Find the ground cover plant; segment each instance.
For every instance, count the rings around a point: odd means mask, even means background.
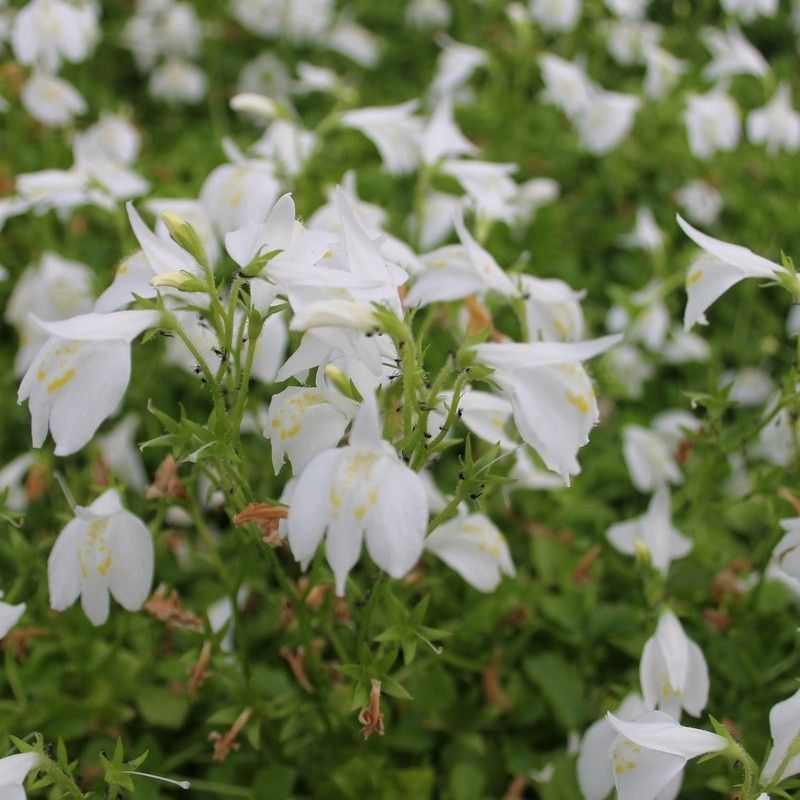
[[[800,797],[800,654],[797,622],[800,564],[798,236],[800,4],[776,0],[532,0],[528,3],[468,0],[212,0],[192,3],[169,0],[0,1],[0,798],[380,798],[653,800]]]

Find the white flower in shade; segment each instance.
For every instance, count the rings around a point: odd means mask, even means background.
[[[517,458],[508,476],[516,482],[510,486],[510,491],[523,490],[552,491],[565,488],[566,484],[562,478],[554,473],[544,469],[527,449],[523,447],[518,447],[515,452]]]
[[[645,383],[651,379],[655,373],[655,369],[651,361],[645,357],[639,348],[630,344],[623,344],[611,350],[606,359],[606,366],[631,399],[638,399],[643,396]]]
[[[648,98],[655,100],[660,100],[667,96],[676,85],[688,68],[687,63],[660,47],[652,47],[645,50],[644,57],[646,65],[646,72],[644,86],[644,91]]]
[[[52,127],[64,126],[70,124],[74,118],[87,112],[87,104],[82,95],[68,82],[56,76],[36,71],[24,84],[21,91],[21,100],[27,112],[42,124]]]
[[[416,211],[409,216],[409,228],[414,231],[419,230],[419,244],[423,251],[429,250],[434,247],[447,237],[453,229],[453,221],[458,214],[463,212],[464,198],[447,193],[436,191],[429,191],[425,196],[420,215],[421,224],[418,220]],[[421,261],[425,263],[427,257],[423,256]]]
[[[555,200],[560,195],[560,186],[555,180],[544,178],[534,178],[519,184],[517,193],[514,199],[514,223],[518,225],[526,225],[533,219],[539,208]]]
[[[461,421],[474,435],[491,444],[498,443],[502,449],[509,451],[517,448],[519,444],[509,437],[507,430],[513,411],[511,404],[507,399],[490,393],[469,388],[461,395],[458,406],[461,413]],[[453,399],[452,393],[447,393],[442,398],[448,409]],[[444,422],[444,416],[436,415],[437,421]],[[439,430],[432,430],[431,433],[435,435]]]
[[[576,767],[579,786],[585,800],[604,800],[614,788],[614,776],[612,764],[609,754],[618,734],[605,716],[592,724],[586,731],[581,740]],[[614,713],[616,717],[624,721],[634,721],[649,711],[639,694],[631,693],[624,698]]]
[[[36,752],[31,753],[19,753],[0,758],[0,796],[5,800],[26,800],[26,795],[23,785],[26,777],[30,771],[37,767],[40,761],[40,757]]]
[[[741,133],[741,122],[739,108],[721,85],[704,94],[689,94],[687,107],[684,113],[684,120],[687,130],[690,148],[694,156],[703,160],[709,159],[718,151],[730,152],[737,147]]]
[[[112,430],[96,439],[96,443],[104,465],[119,479],[136,491],[143,494],[148,484],[148,479],[135,438],[135,434],[139,421],[135,414],[129,414],[122,419]]]
[[[455,121],[453,115],[453,102],[451,96],[445,96],[439,99],[434,109],[420,134],[420,155],[423,162],[430,165],[435,164],[442,158],[464,155],[475,155],[480,151],[462,134]]]
[[[676,616],[667,609],[661,614],[655,634],[645,643],[640,663],[640,681],[645,702],[650,708],[656,707],[678,721],[683,710],[696,717],[701,714],[708,701],[709,681],[707,664],[699,646],[688,637]]]
[[[102,422],[115,411],[127,388],[131,371],[130,345],[132,340],[146,329],[157,326],[160,318],[156,311],[121,311],[108,314],[91,313],[56,322],[34,321],[49,337],[32,362],[19,387],[18,402],[28,400],[31,417],[33,445],[38,448],[43,444],[49,428],[56,445],[55,454],[61,456],[68,455],[82,448],[92,437]]]
[[[615,783],[619,800],[674,800],[680,788],[684,768],[688,760],[703,755],[724,750],[728,743],[724,737],[708,731],[682,726],[668,715],[659,711],[651,711],[634,722],[626,722],[609,713],[606,718],[619,735],[612,745],[611,756]]]
[[[785,81],[780,83],[773,97],[765,106],[750,113],[746,125],[748,137],[752,143],[765,145],[768,153],[773,156],[780,151],[795,152],[800,148],[800,114],[794,110],[791,100],[791,89]]]
[[[15,15],[11,31],[11,41],[16,59],[24,65],[37,65],[50,73],[58,71],[63,61],[74,63],[85,60],[98,37],[97,17],[99,8],[95,3],[75,4],[61,0],[31,0]]]
[[[785,533],[773,550],[765,576],[781,583],[789,589],[795,596],[800,597],[800,518],[782,519],[780,524]]]
[[[688,216],[697,222],[706,225],[712,225],[716,222],[723,207],[723,198],[719,191],[705,181],[695,180],[686,184],[676,192],[676,198]]]
[[[20,343],[15,360],[15,373],[23,374],[43,343],[48,336],[29,321],[31,314],[42,320],[50,321],[68,318],[90,310],[92,306],[92,272],[85,264],[64,259],[54,253],[45,252],[38,265],[28,267],[18,279],[6,306],[5,320],[16,327],[19,333]]]
[[[620,246],[631,249],[642,249],[652,252],[658,252],[663,246],[663,233],[657,224],[650,208],[640,206],[637,210],[635,224],[633,230],[618,239]]]
[[[423,121],[414,114],[419,104],[415,99],[398,105],[369,107],[348,111],[342,115],[341,122],[343,126],[357,129],[373,142],[379,152],[385,168],[392,174],[403,174],[411,171],[418,165],[420,140],[423,127]]]
[[[624,19],[640,20],[644,18],[650,0],[604,0],[606,6],[611,12]]]
[[[347,57],[364,68],[373,68],[379,63],[381,46],[379,38],[366,28],[341,14],[335,25],[326,33],[326,44],[328,48]]]
[[[750,449],[750,455],[755,459],[763,459],[769,463],[784,467],[788,467],[794,463],[796,458],[796,444],[797,438],[800,434],[800,421],[788,409],[783,408],[761,430],[755,443]],[[764,415],[770,415],[773,410],[772,403],[764,409]]]
[[[312,460],[322,452],[336,447],[356,410],[356,403],[322,387],[289,387],[272,397],[265,423],[264,434],[271,444],[273,469],[276,475],[280,470],[286,456],[290,461],[295,475],[299,475]]]
[[[455,96],[458,92],[470,78],[476,69],[486,63],[487,55],[485,51],[477,47],[450,40],[439,55],[434,77],[431,83],[430,91],[431,97]]]
[[[776,704],[770,711],[769,718],[772,745],[761,775],[762,785],[777,783],[800,773],[800,753],[798,749],[800,741],[800,690],[788,698]]]
[[[671,330],[662,350],[662,357],[666,363],[675,364],[680,364],[693,361],[708,361],[711,356],[711,349],[709,343],[698,335],[689,331],[684,331],[681,325],[674,325]]]
[[[337,594],[343,595],[347,576],[358,560],[364,542],[373,561],[394,578],[401,578],[414,566],[422,552],[428,518],[428,502],[425,486],[421,478],[400,460],[395,451],[381,436],[381,423],[374,398],[368,395],[354,420],[347,446],[325,451],[311,461],[296,481],[288,517],[288,541],[295,557],[306,569],[321,541],[325,537],[326,557],[334,573]]]
[[[16,511],[22,511],[26,506],[28,501],[23,479],[35,461],[34,453],[25,453],[11,460],[0,469],[0,497],[5,493],[5,508]]]
[[[15,604],[11,604],[4,602],[0,599],[0,638],[2,640],[17,623],[24,613],[26,609],[26,603]],[[2,776],[0,772],[0,797],[2,797]],[[0,598],[4,596],[0,591]],[[2,764],[0,760],[0,769]]]
[[[519,276],[525,302],[527,337],[529,341],[580,341],[585,337],[586,326],[580,303],[586,292],[572,289],[568,284],[558,279],[542,279],[526,274]]]
[[[671,516],[671,499],[669,489],[663,484],[655,490],[645,514],[632,520],[615,524],[610,527],[606,535],[611,543],[619,552],[629,555],[636,555],[641,546],[647,552],[654,567],[665,576],[668,572],[669,566],[673,560],[684,557],[691,551],[694,543],[673,527]]]
[[[434,553],[471,585],[482,592],[493,592],[504,574],[513,577],[516,573],[505,538],[490,520],[482,514],[460,515],[436,528],[425,540],[425,548]]]
[[[154,562],[154,550],[151,535],[144,523],[137,517],[123,508],[118,493],[110,488],[87,507],[76,506],[74,518],[63,528],[54,545],[48,560],[48,578],[51,607],[57,611],[65,610],[80,596],[83,609],[92,624],[101,625],[107,620],[109,611],[109,592],[127,610],[138,610],[148,597],[153,578]]]
[[[449,26],[452,18],[452,9],[446,0],[411,0],[405,11],[405,17],[408,24],[413,27],[421,30],[430,29],[443,29]]]
[[[460,212],[454,219],[454,224],[461,243],[461,247],[446,246],[431,254],[423,260],[427,267],[417,279],[405,299],[405,304],[410,307],[463,298],[478,292],[494,291],[504,296],[513,296],[521,294],[512,280],[501,268],[490,254],[477,242],[464,225],[463,217]]]
[[[582,9],[582,0],[530,0],[529,7],[532,18],[546,31],[551,33],[569,31],[577,25]]]
[[[620,341],[620,336],[608,336],[592,340],[577,342],[493,343],[477,345],[475,351],[478,361],[494,369],[493,379],[511,402],[515,424],[522,438],[540,455],[546,466],[567,480],[580,471],[577,456],[578,449],[588,442],[589,432],[599,419],[599,412],[591,380],[581,363],[608,350]]]
[[[726,291],[741,281],[748,278],[774,279],[786,270],[783,266],[755,254],[747,248],[715,239],[697,230],[679,216],[676,220],[688,237],[704,251],[704,255],[697,259],[690,268],[686,278],[687,303],[684,315],[684,328],[687,330],[697,323],[705,323],[705,311]]]
[[[725,31],[711,27],[703,29],[701,35],[704,43],[712,56],[712,61],[703,69],[703,75],[706,79],[715,81],[738,74],[747,74],[762,77],[768,74],[770,70],[768,64],[762,55],[746,38],[739,27],[730,23]]]
[[[101,156],[106,159],[127,165],[134,162],[139,152],[141,140],[139,132],[126,117],[116,114],[103,113],[98,121],[76,135],[73,144],[73,151],[91,153],[97,157]]]
[[[542,99],[555,105],[564,111],[567,116],[572,119],[588,105],[590,94],[593,89],[593,85],[586,72],[584,65],[578,61],[568,61],[556,55],[545,53],[539,59],[542,76],[545,88],[542,94]]]
[[[608,22],[605,27],[608,48],[611,55],[619,64],[627,66],[644,62],[649,51],[656,50],[661,34],[661,28],[657,25],[637,19],[624,18]]]
[[[274,174],[273,166],[264,160],[246,160],[242,158],[233,163],[223,165],[214,169],[208,176],[202,186],[199,199],[213,225],[218,236],[223,237],[229,232],[250,224],[263,222],[265,210],[272,208],[279,195],[280,185]]]
[[[627,425],[623,432],[623,454],[632,481],[638,490],[649,493],[663,483],[680,484],[684,478],[674,458],[669,442],[662,434],[637,425]]]
[[[207,86],[207,79],[205,73],[198,67],[192,63],[179,58],[170,58],[151,73],[148,83],[148,90],[153,97],[174,103],[183,103],[192,104],[200,102],[206,94]]]
[[[519,188],[511,176],[518,168],[516,164],[460,159],[449,159],[442,164],[441,169],[443,173],[456,179],[469,196],[478,216],[493,220],[512,221],[515,213],[515,203]]]
[[[317,142],[315,134],[293,121],[284,119],[276,119],[268,127],[260,139],[252,145],[251,149],[253,153],[271,164],[277,173],[283,176],[294,176],[300,173],[313,153]]]
[[[377,323],[375,315],[371,307],[360,302],[350,300],[333,298],[314,301],[297,309],[290,323],[290,330],[297,331],[304,331],[316,328],[343,328],[363,332],[371,332],[377,329]]]
[[[296,43],[320,39],[331,23],[334,3],[330,0],[234,0],[232,7],[233,14],[241,24],[255,33],[265,37],[283,36]]]
[[[754,367],[745,367],[737,371],[727,371],[721,376],[720,386],[730,386],[728,397],[731,401],[747,407],[756,407],[762,405],[772,394],[775,389],[774,381],[765,370]]]
[[[574,122],[583,147],[589,152],[595,155],[602,155],[617,147],[630,132],[633,126],[636,114],[641,105],[641,99],[637,96],[610,91],[597,87],[590,93],[588,102],[575,117]]]
[[[721,4],[726,13],[738,15],[744,22],[751,22],[759,16],[773,17],[777,12],[779,7],[779,0],[721,0]]]

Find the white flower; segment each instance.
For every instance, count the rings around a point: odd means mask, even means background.
[[[71,123],[74,116],[86,113],[87,105],[83,97],[70,83],[56,76],[36,71],[24,84],[21,91],[21,99],[24,107],[33,117],[43,124],[53,127],[64,126]]]
[[[139,450],[135,442],[135,432],[139,423],[138,418],[133,414],[129,414],[122,419],[112,430],[102,436],[98,436],[96,442],[104,465],[118,478],[131,488],[143,494],[148,484],[147,474],[142,461]]]
[[[91,313],[56,322],[35,321],[36,325],[50,336],[32,362],[19,387],[18,402],[29,400],[34,448],[42,447],[49,427],[56,445],[55,454],[61,456],[68,455],[82,448],[92,437],[99,426],[117,407],[127,388],[131,370],[130,342],[146,329],[158,325],[160,315],[154,311],[120,311],[107,314]]]
[[[725,31],[710,27],[703,29],[701,36],[713,59],[703,70],[703,75],[706,79],[715,81],[738,74],[749,74],[762,77],[769,73],[769,66],[762,55],[746,38],[739,27],[730,23]]]
[[[688,555],[694,545],[691,541],[672,526],[670,493],[667,485],[661,484],[655,491],[645,514],[629,521],[613,524],[605,535],[618,551],[628,555],[636,555],[639,547],[643,547],[649,555],[651,562],[663,575],[667,574],[671,561]]]
[[[461,412],[461,422],[478,437],[491,444],[498,443],[503,450],[511,451],[517,448],[518,444],[510,438],[506,430],[512,416],[512,406],[508,400],[490,393],[469,388],[460,397],[458,407]],[[444,422],[444,415],[432,414],[428,423],[435,423],[429,432],[435,435],[438,431],[435,426]],[[452,393],[447,393],[442,398],[448,409],[453,400]]]
[[[327,32],[326,39],[326,44],[328,48],[349,58],[364,68],[374,68],[378,63],[380,56],[380,40],[369,30],[344,16],[340,15],[334,27]]]
[[[511,176],[518,168],[516,164],[460,159],[449,159],[442,164],[441,172],[456,179],[470,198],[478,216],[493,220],[512,221],[515,213],[514,205],[519,188]]]
[[[122,116],[115,114],[103,113],[98,121],[83,131],[76,135],[73,145],[74,151],[78,152],[83,151],[90,152],[95,156],[101,156],[123,164],[128,165],[134,162],[139,152],[141,138],[139,132],[129,120]]]
[[[606,30],[608,49],[613,58],[622,65],[631,65],[639,63],[646,59],[649,52],[656,50],[661,33],[660,27],[652,23],[642,21],[638,19],[624,18],[607,23]]]
[[[687,63],[660,47],[650,47],[645,50],[644,55],[646,70],[644,89],[645,94],[652,100],[659,100],[665,97],[675,86],[681,77],[688,69]]]
[[[580,17],[582,6],[582,0],[530,0],[530,12],[533,19],[540,24],[543,29],[548,32],[561,32],[568,31],[575,27]]]
[[[232,7],[233,13],[242,24],[256,33],[266,37],[284,36],[296,43],[320,39],[326,29],[330,26],[334,5],[333,0],[234,0]]]
[[[324,451],[311,462],[296,480],[288,517],[288,541],[295,557],[306,569],[324,536],[326,544],[326,557],[334,573],[337,594],[344,595],[346,577],[357,561],[364,541],[372,560],[394,578],[401,578],[414,566],[422,552],[428,516],[428,501],[423,480],[402,462],[390,444],[381,438],[381,425],[374,398],[368,395],[354,421],[347,446]]]
[[[323,451],[336,447],[355,411],[356,403],[322,387],[289,387],[272,397],[265,423],[264,435],[271,443],[273,469],[276,475],[280,470],[285,457],[289,458],[295,475],[299,475],[312,460]]]
[[[689,94],[687,107],[684,116],[691,151],[698,159],[707,160],[718,150],[728,152],[734,150],[738,144],[741,132],[741,122],[738,106],[722,87],[718,86],[705,94]]]
[[[564,111],[566,115],[572,119],[588,105],[590,93],[593,89],[593,85],[586,72],[583,64],[577,61],[568,61],[556,55],[545,53],[540,57],[539,62],[545,88],[542,94],[542,99],[555,105]]]
[[[765,577],[778,581],[788,588],[794,595],[800,597],[800,518],[782,519],[780,524],[785,533],[773,550],[768,568],[765,573]]]
[[[5,800],[25,800],[26,796],[23,784],[28,773],[39,765],[40,757],[36,752],[30,753],[20,753],[0,758],[0,796]]]
[[[697,222],[706,225],[712,225],[716,222],[723,207],[723,198],[719,191],[705,181],[695,180],[686,184],[676,192],[676,198],[688,216]]]
[[[579,341],[584,338],[586,330],[585,322],[580,302],[586,292],[573,290],[567,283],[558,279],[541,279],[527,274],[519,275],[522,290],[524,294],[528,341]]]
[[[272,208],[279,196],[280,184],[274,176],[274,168],[264,160],[241,160],[230,164],[226,164],[216,168],[210,173],[203,184],[199,199],[218,235],[223,238],[227,233],[249,224],[263,222],[266,210]]]
[[[171,212],[191,226],[199,237],[209,261],[212,266],[219,260],[220,248],[219,242],[214,232],[211,221],[200,201],[178,198],[155,198],[146,201],[145,208],[156,218],[155,233],[164,241],[170,244],[171,240],[168,229],[162,218],[163,213]],[[197,275],[198,270],[197,265],[192,265],[191,271]],[[188,265],[184,264],[179,269],[186,269]],[[185,256],[181,256],[181,261],[185,260]]]
[[[0,600],[0,639],[3,639],[17,623],[24,613],[26,609],[26,604],[22,603],[13,605]],[[2,792],[3,787],[2,782],[2,761],[0,761],[0,797],[3,797]],[[4,596],[0,591],[0,599]]]
[[[762,405],[770,396],[775,388],[773,380],[765,370],[754,367],[745,367],[736,371],[727,371],[723,374],[720,382],[722,386],[730,386],[728,398],[732,401],[748,407],[754,407]]]
[[[251,148],[253,153],[271,163],[276,173],[286,176],[294,176],[300,173],[314,151],[316,144],[316,137],[314,133],[307,130],[293,121],[284,119],[276,119],[268,127],[261,138]]]
[[[684,315],[684,327],[686,331],[698,322],[705,323],[705,312],[711,304],[730,288],[746,278],[775,279],[777,275],[787,272],[783,266],[757,255],[745,247],[721,241],[702,233],[678,216],[676,220],[688,237],[704,250],[705,254],[696,260],[690,268],[686,280],[687,303]]]
[[[83,61],[88,55],[98,36],[97,19],[98,6],[91,2],[81,5],[61,0],[32,0],[15,15],[11,32],[11,41],[16,59],[23,64],[37,65],[49,72],[56,72],[64,61],[73,63]]]
[[[422,161],[426,164],[436,164],[441,158],[463,155],[475,155],[479,152],[477,147],[464,137],[453,118],[453,105],[451,96],[444,96],[439,100],[420,134],[420,153]]]
[[[773,17],[777,12],[779,7],[779,0],[721,0],[721,4],[726,13],[733,14],[737,14],[744,22],[751,22],[759,16]]]
[[[439,97],[448,95],[455,96],[457,92],[469,79],[475,70],[487,62],[487,55],[485,51],[473,46],[450,40],[443,49],[437,61],[435,74],[431,84],[430,92],[433,97]]]
[[[574,122],[583,147],[593,155],[602,155],[617,147],[629,133],[633,126],[636,114],[641,105],[641,99],[637,96],[604,90],[596,86],[590,93],[588,102],[576,116]]]
[[[412,0],[406,8],[405,17],[408,24],[419,29],[442,29],[448,27],[452,18],[452,10],[446,0]]]
[[[650,708],[656,707],[676,720],[680,720],[681,708],[696,717],[701,714],[708,701],[709,681],[707,664],[700,647],[687,636],[676,616],[667,609],[661,614],[655,634],[645,643],[640,664],[640,681],[645,702]]]
[[[663,483],[682,483],[683,477],[670,449],[670,444],[662,434],[637,425],[627,425],[623,432],[623,454],[632,481],[638,490],[645,492],[652,491]]]
[[[168,101],[192,104],[197,103],[206,95],[207,81],[205,73],[193,63],[177,58],[170,58],[152,72],[148,84],[149,93],[154,97]]]
[[[773,97],[765,106],[750,113],[747,119],[747,134],[752,143],[765,145],[768,153],[773,156],[782,149],[788,152],[796,152],[800,146],[800,114],[793,109],[791,101],[791,91],[788,84],[784,81],[779,84]]]
[[[5,320],[16,327],[19,333],[20,343],[15,360],[15,374],[23,374],[48,336],[31,323],[30,314],[47,321],[65,319],[90,310],[92,306],[92,272],[85,264],[64,259],[54,253],[44,252],[38,265],[28,267],[19,278],[8,301],[5,312]]]
[[[486,592],[494,591],[500,581],[503,574],[514,577],[515,570],[505,538],[489,519],[482,514],[460,515],[436,528],[425,540],[425,548],[434,553],[479,591]]]
[[[87,507],[76,507],[74,518],[61,530],[48,559],[48,578],[51,608],[58,611],[66,609],[80,596],[83,609],[92,624],[101,625],[106,621],[109,611],[109,591],[126,610],[138,610],[147,599],[153,579],[154,553],[152,538],[147,528],[140,519],[123,508],[116,490],[110,488]]]
[[[345,112],[340,119],[343,126],[357,129],[371,140],[378,150],[385,167],[390,174],[403,174],[411,171],[418,165],[420,138],[424,122],[413,114],[418,106],[418,101],[412,100],[398,105],[363,108]]]
[[[620,336],[608,336],[582,342],[494,343],[478,345],[475,349],[477,360],[494,369],[493,379],[512,403],[514,422],[521,436],[541,457],[548,468],[558,473],[565,480],[581,471],[576,457],[579,448],[588,442],[588,434],[600,417],[591,381],[581,363],[608,350],[620,341]]]
[[[616,379],[622,386],[629,397],[637,400],[643,396],[644,384],[652,378],[655,373],[655,369],[653,365],[636,346],[629,344],[623,344],[611,350],[606,359],[606,365]]]
[[[651,711],[635,722],[626,722],[609,713],[607,717],[609,722],[620,735],[612,746],[611,756],[613,763],[614,780],[619,800],[655,800],[659,798],[675,798],[679,790],[685,765],[689,759],[725,749],[727,745],[726,739],[714,733],[681,725],[663,712]]]
[[[635,224],[633,230],[619,239],[618,243],[623,247],[633,249],[643,249],[653,253],[659,251],[663,245],[663,233],[657,224],[650,208],[642,206],[637,209]]]
[[[761,774],[761,783],[766,784],[776,783],[800,773],[800,753],[798,753],[798,744],[800,740],[800,689],[790,697],[772,707],[769,714],[770,731],[772,738],[772,746]]]
[[[34,453],[24,453],[11,460],[0,469],[0,495],[7,493],[5,497],[5,508],[16,511],[22,511],[27,505],[27,495],[24,485],[24,478],[35,461]]]
[[[585,800],[604,800],[614,787],[614,773],[609,755],[613,744],[618,734],[605,716],[592,724],[582,737],[576,766],[579,786]],[[631,693],[624,698],[615,712],[616,717],[624,721],[634,721],[650,710],[645,704],[638,693]]]

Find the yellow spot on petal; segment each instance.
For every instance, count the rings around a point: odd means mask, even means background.
[[[581,413],[585,414],[589,413],[590,407],[589,399],[583,394],[577,394],[566,390],[565,395],[569,403],[579,410]]]
[[[687,287],[691,286],[697,283],[701,279],[702,275],[702,270],[699,269],[687,275],[685,283]]]
[[[40,369],[37,373],[36,378],[38,381],[42,381],[46,379],[47,374],[44,369]]]
[[[128,264],[125,262],[121,262],[118,266],[116,270],[116,275],[119,276],[125,275],[129,270]]]
[[[296,424],[291,427],[282,430],[280,436],[281,440],[284,441],[288,439],[293,438],[300,432],[301,428],[300,424]]]
[[[47,385],[47,393],[52,394],[59,390],[69,383],[74,379],[76,372],[74,368],[71,368]]]

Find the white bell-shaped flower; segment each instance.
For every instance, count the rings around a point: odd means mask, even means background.
[[[644,700],[650,708],[656,707],[678,721],[683,710],[696,717],[701,714],[708,701],[709,683],[708,668],[702,652],[698,645],[688,637],[676,616],[668,609],[661,614],[655,633],[645,644],[640,663],[640,681]]]
[[[374,397],[369,395],[356,415],[347,446],[325,451],[312,460],[295,482],[288,518],[288,540],[295,558],[306,568],[324,537],[327,560],[334,572],[337,594],[343,595],[348,573],[357,562],[364,542],[373,561],[394,578],[401,578],[411,570],[422,552],[428,517],[428,501],[425,486],[420,476],[403,463],[392,447],[381,435],[381,423]]]
[[[83,609],[92,624],[101,625],[106,621],[109,611],[109,592],[127,610],[138,610],[148,597],[153,579],[154,551],[150,532],[140,519],[123,508],[118,493],[110,488],[87,507],[76,507],[75,516],[62,530],[48,558],[48,578],[51,608],[58,611],[66,609],[80,596]]]

